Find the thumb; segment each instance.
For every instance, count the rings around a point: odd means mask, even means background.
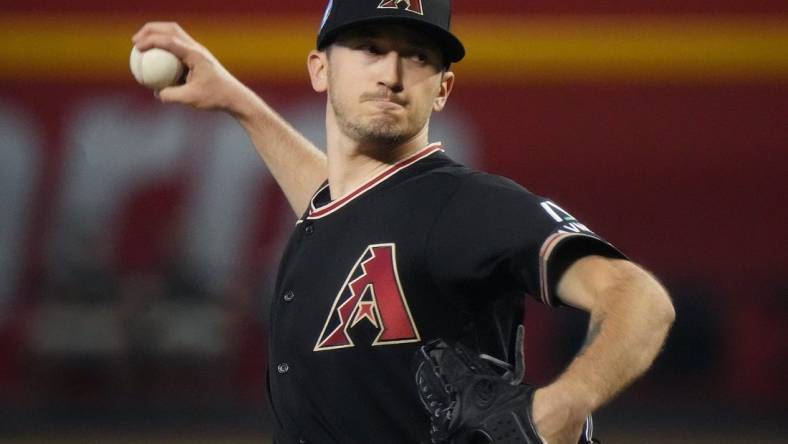
[[[191,104],[190,89],[187,84],[167,87],[160,90],[155,91],[155,96],[163,103],[174,103]]]

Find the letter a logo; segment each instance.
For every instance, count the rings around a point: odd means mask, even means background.
[[[378,5],[378,9],[400,9],[400,6],[405,6],[404,10],[418,14],[423,16],[422,1],[420,0],[382,0],[380,4]]]
[[[395,244],[377,244],[368,246],[348,275],[335,300],[314,350],[319,351],[350,347],[355,345],[348,334],[348,330],[365,319],[380,330],[371,346],[418,342],[420,337],[413,320],[401,287],[397,270]]]

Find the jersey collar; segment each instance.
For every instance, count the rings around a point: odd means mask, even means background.
[[[406,158],[393,165],[351,192],[342,197],[318,207],[315,202],[317,198],[321,193],[326,192],[329,185],[328,182],[318,189],[310,201],[309,213],[306,219],[312,220],[321,218],[333,213],[368,191],[372,189],[392,176],[420,160],[429,156],[437,152],[443,152],[442,146],[440,142],[435,142]]]

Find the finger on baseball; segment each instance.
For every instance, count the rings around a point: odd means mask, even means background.
[[[148,22],[137,31],[132,38],[132,40],[135,44],[139,39],[151,34],[166,34],[180,37],[186,40],[193,40],[177,22]]]
[[[192,67],[196,61],[197,54],[196,47],[180,38],[163,34],[151,34],[139,40],[136,46],[139,51],[145,51],[154,47],[164,49],[172,53],[190,67]]]

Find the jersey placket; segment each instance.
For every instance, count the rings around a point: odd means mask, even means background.
[[[298,265],[292,262],[288,268],[280,270],[283,275],[283,280],[277,287],[277,292],[271,307],[270,331],[271,341],[269,364],[269,378],[275,405],[279,407],[279,411],[274,410],[280,424],[296,443],[302,444],[308,442],[304,432],[306,425],[297,417],[298,405],[304,406],[306,400],[298,399],[298,380],[303,370],[297,357],[296,347],[305,345],[286,334],[281,334],[283,330],[301,322],[298,315],[304,313],[299,307],[305,288],[291,276]],[[309,247],[316,231],[314,221],[307,220],[298,222],[291,240],[292,245],[288,248],[292,256],[296,258],[302,256]]]

